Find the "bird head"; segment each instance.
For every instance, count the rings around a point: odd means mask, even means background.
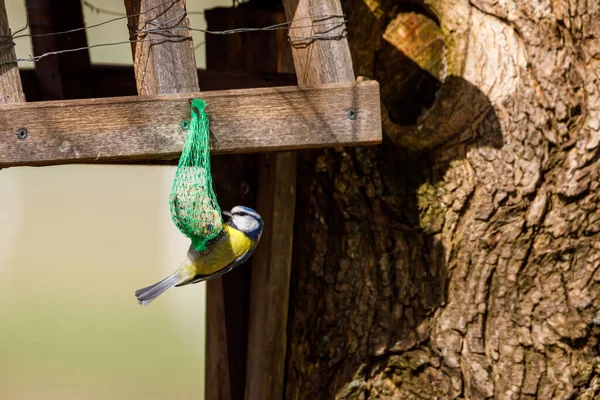
[[[223,214],[228,216],[230,219],[229,223],[255,241],[259,241],[263,228],[263,221],[260,215],[253,209],[243,206],[237,206],[228,211],[223,211]]]

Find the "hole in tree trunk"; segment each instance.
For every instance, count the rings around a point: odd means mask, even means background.
[[[381,84],[381,91],[382,101],[388,110],[390,119],[395,123],[401,125],[412,125],[417,123],[419,115],[432,106],[443,79],[445,69],[444,44],[443,35],[437,21],[425,8],[418,5],[410,4],[399,7],[396,16],[390,21],[383,36],[384,44],[382,48],[376,55],[374,76]]]

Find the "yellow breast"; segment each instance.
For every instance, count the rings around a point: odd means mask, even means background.
[[[194,264],[196,268],[196,275],[205,275],[213,273],[224,268],[248,252],[255,246],[255,242],[249,238],[242,232],[228,225],[224,225],[224,235],[217,241],[210,245],[206,254],[202,254],[198,259],[194,260]]]

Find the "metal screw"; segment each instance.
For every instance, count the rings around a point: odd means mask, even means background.
[[[347,115],[348,119],[353,120],[355,120],[357,117],[357,112],[355,108],[351,108],[347,110]]]
[[[18,139],[23,140],[25,140],[28,136],[28,132],[26,128],[21,128],[17,131],[17,135]]]

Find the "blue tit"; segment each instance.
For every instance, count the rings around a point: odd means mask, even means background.
[[[241,206],[236,206],[231,211],[222,213],[230,218],[223,226],[223,231],[219,236],[208,243],[205,251],[197,253],[191,245],[186,259],[174,273],[166,278],[150,286],[137,290],[135,294],[140,305],[147,305],[167,290],[175,286],[182,286],[207,280],[225,274],[244,262],[251,256],[259,241],[263,230],[263,220],[257,212],[247,207]]]

